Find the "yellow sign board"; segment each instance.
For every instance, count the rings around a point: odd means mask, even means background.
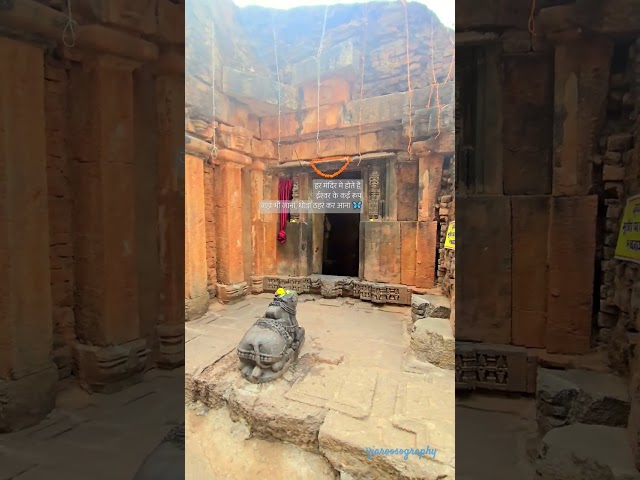
[[[455,221],[453,221],[449,223],[449,224],[446,235],[444,246],[445,249],[454,250],[455,250]]]
[[[615,258],[633,262],[640,263],[640,195],[636,195],[628,200],[625,208],[615,252]]]

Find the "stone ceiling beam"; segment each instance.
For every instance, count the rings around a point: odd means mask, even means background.
[[[321,80],[329,77],[338,77],[350,79],[354,79],[358,77],[361,67],[361,52],[354,47],[353,41],[350,39],[329,49],[321,54],[320,59],[320,76]],[[292,85],[301,85],[313,81],[317,81],[318,73],[318,67],[316,57],[310,57],[292,66]]]
[[[614,36],[622,36],[637,35],[640,16],[640,0],[577,0],[576,3],[542,8],[536,18],[536,29],[539,34],[551,38],[562,39],[575,38],[583,32],[587,32]]]
[[[223,74],[222,92],[230,97],[245,103],[254,114],[261,116],[277,114],[279,102],[282,111],[295,111],[298,107],[298,102],[296,89],[288,85],[280,84],[280,100],[278,92],[278,84],[268,77],[247,72],[243,72],[229,67],[224,67]]]
[[[409,92],[402,92],[376,97],[353,100],[345,103],[321,106],[320,111],[320,134],[351,129],[357,130],[359,123],[366,132],[367,127],[375,126],[374,130],[379,130],[379,126],[393,124],[401,121],[408,116],[409,108]],[[278,140],[279,135],[281,141],[297,141],[315,138],[318,130],[318,108],[311,108],[290,114],[282,115],[280,119],[276,116],[262,118],[260,122],[260,139]],[[428,103],[435,104],[436,92],[429,88],[413,90],[412,107],[414,112],[425,107]],[[453,81],[439,86],[438,93],[440,104],[446,105],[454,103],[455,88]]]
[[[76,28],[76,49],[87,50],[97,53],[109,54],[124,58],[141,62],[156,61],[160,55],[157,45],[121,31],[99,25],[81,25]],[[60,42],[64,26],[68,20],[66,15],[33,0],[16,0],[11,8],[0,10],[0,24],[5,26],[23,35],[27,33],[35,34],[56,42]]]

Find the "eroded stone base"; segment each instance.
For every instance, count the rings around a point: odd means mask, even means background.
[[[224,304],[229,304],[234,303],[240,300],[245,297],[248,293],[248,286],[246,282],[242,282],[237,284],[229,285],[217,284],[216,287],[217,291],[217,295],[220,302]]]
[[[39,372],[14,380],[6,381],[0,379],[0,433],[4,433],[18,430],[32,426],[44,419],[55,406],[55,398],[57,393],[58,371],[55,364],[52,363]]]
[[[185,333],[184,324],[166,324],[157,326],[158,346],[158,350],[157,363],[158,367],[172,369],[184,365],[185,359]]]
[[[411,305],[412,290],[409,286],[362,281],[349,277],[342,277],[315,275],[309,276],[290,277],[280,276],[265,276],[263,280],[263,291],[268,292],[275,292],[278,288],[282,288],[294,290],[300,294],[304,293],[319,294],[326,298],[349,297],[380,304]]]
[[[80,344],[74,345],[74,353],[76,368],[76,374],[80,382],[95,392],[108,393],[119,391],[126,387],[141,381],[144,373],[150,365],[150,351],[144,338],[120,345],[104,347],[91,346]]]
[[[205,293],[197,297],[193,298],[185,299],[185,320],[188,321],[194,320],[204,315],[208,310],[210,299],[209,293],[205,291]]]
[[[455,340],[450,328],[449,320],[441,318],[425,318],[417,321],[414,325],[411,334],[411,346],[416,356],[419,360],[431,363],[439,367],[453,370],[455,367]]]

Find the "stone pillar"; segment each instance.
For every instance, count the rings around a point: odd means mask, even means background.
[[[136,250],[135,195],[133,70],[138,66],[129,61],[108,56],[90,58],[82,67],[75,67],[72,72],[71,92],[77,96],[73,103],[72,122],[74,156],[73,173],[74,202],[76,303],[76,332],[78,340],[74,350],[78,378],[84,383],[97,391],[112,391],[140,379],[148,364],[149,352],[146,339],[140,337]]]
[[[185,230],[184,238],[185,252],[184,270],[185,274],[185,309],[187,321],[199,318],[207,312],[209,304],[209,294],[207,288],[208,280],[206,246],[205,216],[204,179],[203,159],[187,153],[185,157]]]
[[[264,269],[263,264],[265,251],[265,223],[263,220],[263,216],[260,212],[260,203],[264,199],[264,177],[265,163],[259,160],[255,160],[252,164],[251,177],[251,211],[253,251],[251,286],[251,293],[261,293],[263,289]]]
[[[277,239],[279,224],[279,216],[276,212],[272,214],[266,214],[263,216],[265,236],[264,237],[264,244],[263,253],[264,251],[263,267],[265,275],[275,275],[277,272],[277,247],[278,243]],[[274,201],[278,200],[278,186],[279,178],[277,174],[273,173],[267,173],[264,177],[264,198],[270,201]]]
[[[49,238],[45,136],[45,115],[43,51],[37,47],[0,36],[0,64],[9,66],[0,77],[0,103],[4,119],[10,119],[0,130],[0,291],[0,432],[15,430],[38,423],[50,412],[55,403],[57,368],[51,359],[52,345],[52,305],[50,279]]]
[[[220,178],[217,184],[217,209],[218,213],[216,224],[218,228],[217,235],[218,281],[217,289],[218,297],[224,303],[236,300],[242,297],[247,293],[248,287],[245,279],[244,264],[242,200],[242,164],[229,161],[222,160],[220,171]]]
[[[180,186],[184,181],[184,138],[183,134],[184,114],[184,58],[179,55],[165,55],[164,62],[160,61],[156,83],[157,118],[158,122],[158,215],[160,254],[160,301],[157,333],[159,350],[157,360],[159,366],[172,367],[184,364],[184,326],[185,314],[181,290],[184,282],[185,262],[184,251],[182,247],[185,237],[184,225],[181,218],[185,216],[185,202],[184,191]]]

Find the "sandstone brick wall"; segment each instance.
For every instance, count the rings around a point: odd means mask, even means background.
[[[216,251],[215,222],[215,206],[214,183],[214,169],[213,165],[205,163],[204,170],[204,180],[205,184],[204,188],[205,200],[205,219],[206,241],[207,258],[208,288],[210,298],[216,297],[216,285],[217,281],[216,266],[216,260],[217,256]]]
[[[74,260],[72,240],[72,200],[71,195],[69,161],[66,142],[67,134],[67,72],[62,63],[49,56],[46,60],[45,77],[45,98],[47,165],[49,216],[53,336],[53,355],[62,378],[71,375],[72,359],[72,344],[75,339],[74,310]],[[34,301],[41,294],[34,291]]]

